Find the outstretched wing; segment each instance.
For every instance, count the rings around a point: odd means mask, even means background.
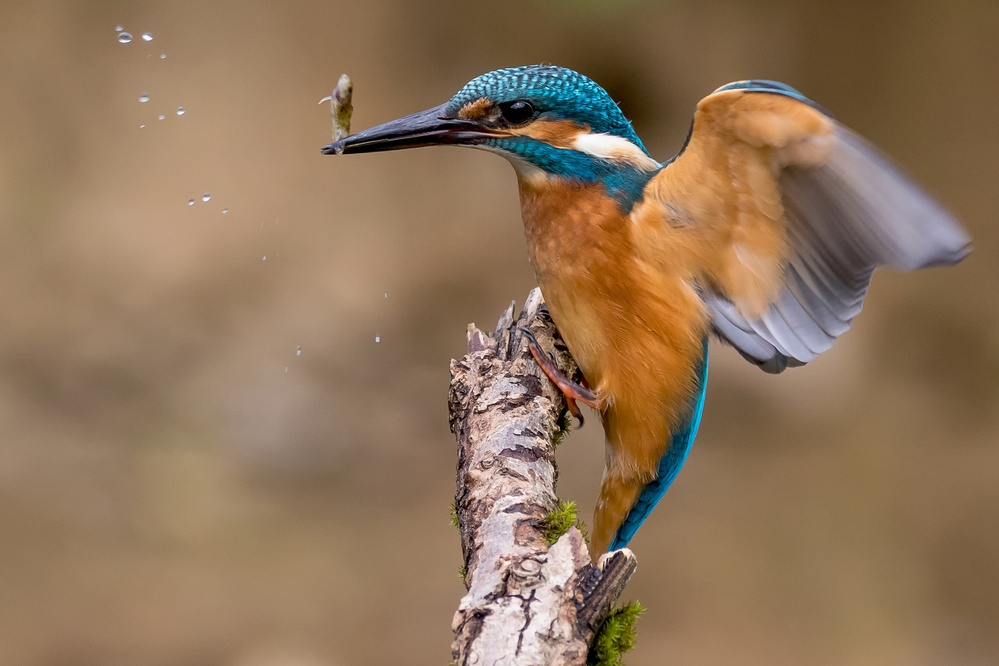
[[[726,85],[700,101],[686,147],[650,184],[673,237],[683,236],[677,229],[689,225],[695,232],[686,236],[701,267],[702,296],[711,314],[713,328],[745,357],[770,373],[809,362],[831,346],[861,310],[873,272],[879,265],[904,270],[957,263],[970,251],[970,239],[955,219],[878,150],[792,88],[770,81],[749,81]]]

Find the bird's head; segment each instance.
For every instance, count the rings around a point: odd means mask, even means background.
[[[603,88],[590,79],[572,70],[547,64],[496,70],[473,79],[448,101],[440,106],[365,130],[322,148],[324,154],[373,152],[431,145],[461,145],[493,151],[505,156],[515,167],[523,180],[554,179],[586,184],[602,182],[610,194],[621,200],[634,200],[647,180],[661,167],[650,155],[617,105]]]

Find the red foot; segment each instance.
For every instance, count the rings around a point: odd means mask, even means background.
[[[597,396],[588,388],[569,379],[559,370],[554,361],[554,357],[544,352],[533,333],[529,329],[522,327],[517,328],[527,337],[530,351],[539,366],[564,395],[569,411],[579,422],[579,427],[584,426],[584,418],[577,404],[577,400],[594,409],[599,409]]]

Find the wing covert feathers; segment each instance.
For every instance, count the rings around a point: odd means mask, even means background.
[[[682,153],[651,181],[646,199],[633,213],[633,220],[643,233],[645,260],[683,270],[699,283],[715,330],[749,360],[771,373],[809,362],[832,345],[860,311],[874,270],[881,265],[904,270],[957,263],[970,251],[970,239],[957,221],[877,149],[791,90],[746,85],[726,87],[699,102],[690,138]]]

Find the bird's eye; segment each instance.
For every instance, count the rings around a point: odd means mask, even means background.
[[[516,101],[501,103],[499,106],[503,119],[512,125],[519,125],[528,121],[534,114],[534,107],[528,102],[524,100],[516,100]]]

